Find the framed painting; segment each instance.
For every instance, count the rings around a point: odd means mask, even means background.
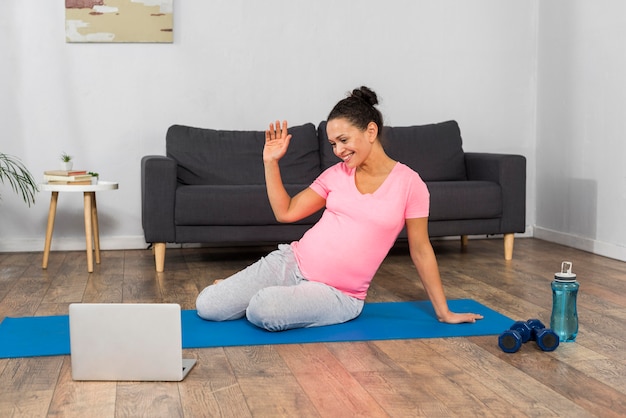
[[[131,43],[135,42],[156,43],[173,43],[173,0],[65,0],[66,16],[66,41],[70,43]]]

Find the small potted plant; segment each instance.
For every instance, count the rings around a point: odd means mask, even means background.
[[[93,185],[98,184],[99,176],[100,175],[96,172],[91,172],[91,171],[87,173],[92,176],[91,182]]]
[[[72,156],[66,153],[67,152],[62,152],[60,157],[62,170],[68,171],[72,170],[73,165]]]

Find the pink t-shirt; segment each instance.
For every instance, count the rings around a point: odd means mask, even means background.
[[[322,282],[358,299],[365,299],[370,283],[379,267],[405,224],[405,219],[427,217],[429,213],[429,193],[427,187],[417,173],[402,163],[397,163],[381,186],[373,194],[360,194],[355,183],[355,169],[350,169],[343,163],[339,163],[324,171],[309,187],[326,200],[326,208],[319,222],[306,232],[300,240],[291,243],[300,269],[304,277],[311,281]]]

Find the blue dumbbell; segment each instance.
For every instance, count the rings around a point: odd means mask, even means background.
[[[538,331],[546,328],[544,324],[538,319],[530,319],[526,322],[531,330],[530,340],[536,341]]]
[[[531,330],[531,339],[534,340],[542,351],[554,351],[558,346],[560,342],[560,338],[555,332],[550,329],[547,329],[541,321],[537,319],[529,319],[527,322]]]
[[[532,330],[526,322],[522,321],[517,321],[507,330],[500,335],[498,342],[499,346],[504,352],[511,353],[517,352],[521,347],[521,345],[530,339]]]
[[[522,343],[526,343],[528,341],[532,338],[532,329],[528,323],[523,321],[516,321],[512,326],[511,324],[510,330],[512,330],[517,331],[520,335],[522,339]]]
[[[504,352],[511,353],[517,352],[521,347],[522,344],[530,340],[536,341],[539,348],[543,351],[554,351],[558,346],[560,341],[558,335],[549,329],[546,329],[544,324],[539,319],[530,319],[527,321],[517,321],[507,330],[500,335],[498,341],[499,346]]]

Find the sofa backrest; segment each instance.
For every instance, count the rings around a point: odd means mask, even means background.
[[[320,152],[321,166],[322,170],[326,169],[333,165],[337,164],[340,160],[334,153],[328,139],[326,128],[327,121],[322,121],[318,126],[317,132],[320,144],[319,145]]]
[[[456,121],[448,121],[439,123],[418,126],[400,127],[383,127],[382,142],[386,152],[392,159],[402,162],[417,172],[424,181],[451,181],[467,179],[460,130]],[[320,139],[320,150],[322,165],[324,169],[340,161],[333,153],[326,134],[326,122],[322,121],[318,127],[318,135]]]
[[[187,185],[212,184],[229,185],[242,185],[265,184],[262,155],[265,139],[264,131],[229,131],[198,128],[179,125],[173,125],[168,129],[166,137],[166,154],[178,162],[178,182]],[[320,173],[319,143],[314,125],[309,123],[301,126],[290,127],[289,131],[293,137],[286,155],[279,161],[284,184],[310,184]]]

